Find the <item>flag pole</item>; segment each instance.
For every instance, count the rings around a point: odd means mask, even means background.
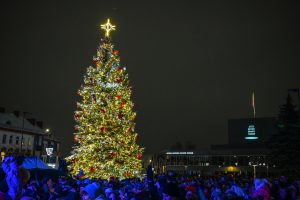
[[[252,102],[253,114],[253,118],[257,117],[256,116],[255,102],[255,94],[253,90],[252,95]]]

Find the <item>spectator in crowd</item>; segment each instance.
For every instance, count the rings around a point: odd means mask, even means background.
[[[286,177],[282,176],[277,179],[270,180],[257,178],[253,181],[245,176],[234,176],[230,175],[216,176],[179,176],[172,172],[156,175],[150,180],[146,177],[142,180],[137,178],[131,179],[119,180],[115,177],[108,180],[93,180],[84,178],[84,173],[74,178],[68,177],[60,177],[59,179],[43,177],[40,181],[33,177],[29,178],[28,173],[20,167],[16,158],[6,158],[2,166],[7,176],[1,176],[0,185],[0,200],[59,200],[163,200],[227,200],[231,199],[268,200],[274,199],[285,200],[295,200],[299,199],[299,195],[300,181],[290,182]]]

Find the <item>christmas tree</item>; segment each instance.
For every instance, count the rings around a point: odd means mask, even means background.
[[[100,27],[106,31],[104,40],[102,38],[97,54],[93,59],[94,66],[88,67],[84,78],[84,82],[77,94],[81,97],[81,101],[77,103],[77,109],[74,116],[76,123],[74,137],[76,143],[73,148],[72,155],[67,158],[70,164],[69,169],[74,176],[81,170],[84,172],[85,177],[107,179],[111,177],[128,178],[139,176],[142,165],[140,160],[142,156],[143,150],[137,143],[138,135],[135,131],[135,121],[136,114],[133,110],[133,104],[131,100],[131,96],[132,90],[129,84],[128,74],[126,73],[126,69],[120,66],[119,52],[115,50],[111,42],[110,32],[116,28],[109,21]]]

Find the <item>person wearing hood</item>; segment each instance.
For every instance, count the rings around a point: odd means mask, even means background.
[[[101,193],[100,188],[100,184],[96,182],[92,182],[94,183],[91,183],[84,187],[82,194],[82,199],[85,200],[93,200],[97,198],[100,194]]]
[[[9,156],[4,159],[2,165],[3,170],[6,174],[6,181],[8,186],[8,190],[7,195],[13,200],[22,198],[21,197],[22,193],[22,189],[23,187],[29,179],[30,177],[28,171],[21,167],[22,163],[23,163],[24,157],[23,156],[15,157]]]

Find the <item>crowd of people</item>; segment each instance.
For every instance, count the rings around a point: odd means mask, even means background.
[[[36,176],[29,177],[28,173],[17,166],[16,162],[12,160],[6,160],[7,165],[2,164],[5,174],[1,177],[0,190],[0,200],[9,199],[14,199],[30,200],[34,199],[41,200],[77,200],[151,200],[149,199],[178,200],[182,199],[191,200],[209,200],[238,199],[255,199],[268,200],[272,199],[285,200],[295,200],[299,199],[300,181],[296,181],[290,182],[286,177],[282,176],[276,179],[264,179],[260,178],[252,179],[235,175],[226,175],[204,176],[199,175],[191,176],[177,175],[172,172],[156,175],[153,177],[135,178],[122,180],[112,177],[108,180],[96,180],[84,178],[84,176],[72,177],[67,176],[55,178],[43,176],[40,181]]]

